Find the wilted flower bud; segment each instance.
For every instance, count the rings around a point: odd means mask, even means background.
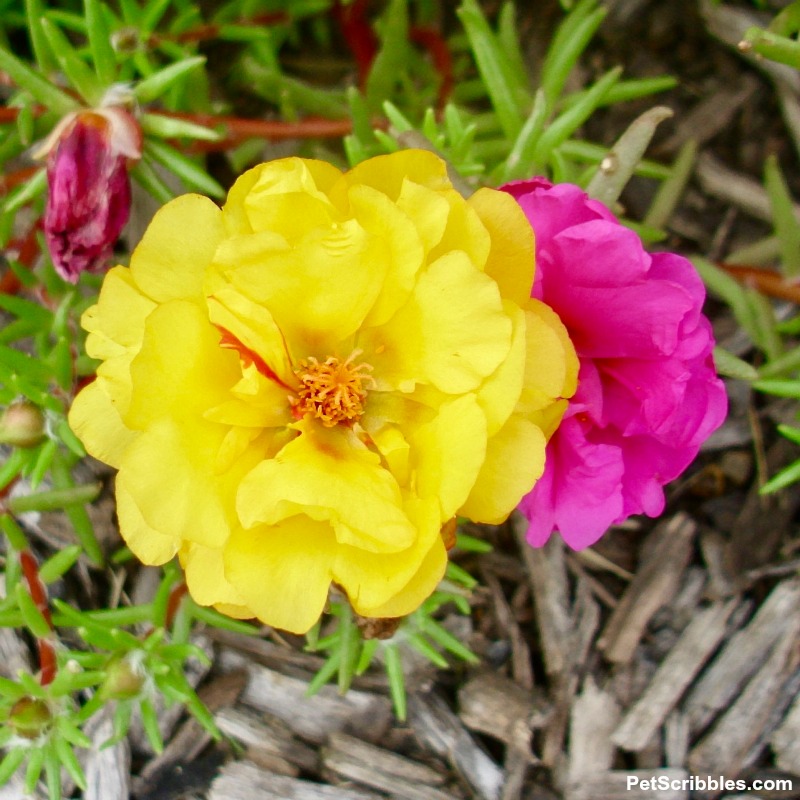
[[[48,193],[44,221],[45,236],[55,269],[64,279],[74,283],[83,271],[100,271],[108,263],[114,244],[129,216],[131,195],[127,161],[141,156],[141,131],[135,119],[122,107],[112,106],[68,114],[54,130],[37,155],[47,155]]]
[[[9,725],[16,735],[29,740],[35,739],[49,731],[53,723],[53,712],[44,700],[30,697],[23,697],[14,703],[9,712]]]
[[[26,448],[36,447],[45,437],[45,419],[41,410],[28,400],[20,400],[14,402],[6,408],[0,417],[0,443]]]

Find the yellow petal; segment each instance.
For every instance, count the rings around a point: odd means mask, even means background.
[[[446,227],[440,241],[429,253],[429,259],[434,260],[454,251],[464,252],[475,267],[483,271],[490,251],[491,245],[489,233],[476,212],[455,189],[440,193],[449,205],[449,210]]]
[[[496,280],[499,285],[502,296],[513,301],[523,308],[530,297],[534,276],[535,255],[533,230],[524,213],[514,198],[506,193],[482,187],[468,199],[468,203],[475,210],[491,236],[491,247],[485,269],[486,273]]]
[[[105,276],[97,303],[85,311],[81,319],[82,327],[89,332],[86,344],[87,354],[94,358],[103,360],[121,356],[131,351],[136,351],[141,343],[145,319],[155,306],[154,302],[143,295],[134,282],[130,270],[123,267],[114,267]]]
[[[234,619],[249,620],[254,618],[254,612],[248,606],[224,603],[214,603],[214,609],[224,615]]]
[[[577,386],[578,361],[574,348],[563,325],[555,312],[537,300],[529,300],[526,308],[527,346],[524,386],[517,410],[527,412],[537,411],[544,408],[556,399],[572,397]]]
[[[146,522],[137,503],[127,490],[124,479],[121,482],[118,475],[116,482],[116,509],[121,534],[129,548],[140,561],[147,565],[161,565],[173,558],[182,543],[178,532],[167,532],[154,528]]]
[[[258,356],[267,368],[284,384],[293,385],[295,381],[283,334],[270,313],[264,306],[256,303],[231,286],[218,286],[208,300],[208,312],[211,323],[230,335],[243,346],[244,351],[240,351],[240,355],[246,355],[245,351],[250,351]],[[282,391],[286,395],[286,386]]]
[[[208,198],[194,194],[186,194],[168,203],[157,212],[131,257],[131,269],[135,282],[147,296],[159,302],[184,299],[201,300],[204,272],[211,262],[215,251],[223,235],[220,209]]]
[[[345,174],[342,183],[333,189],[332,196],[335,196],[337,190],[346,193],[348,186],[363,184],[378,190],[386,195],[394,202],[400,195],[405,181],[408,180],[437,191],[451,189],[451,183],[447,175],[446,166],[443,160],[434,154],[423,150],[408,149],[387,155],[371,158],[362,162]]]
[[[108,390],[106,382],[98,378],[82,390],[76,397],[70,409],[68,420],[71,428],[82,442],[90,455],[118,469],[125,450],[138,435],[126,427],[122,421]]]
[[[237,529],[232,535],[224,552],[224,567],[227,578],[256,616],[265,623],[298,634],[305,633],[316,623],[325,605],[332,576],[332,565],[338,547],[331,525],[301,515],[287,519],[273,526],[259,525],[248,530]]]
[[[568,400],[562,399],[553,402],[536,411],[529,412],[525,414],[525,418],[541,429],[544,435],[546,440],[549,440],[560,424],[564,414],[568,406]]]
[[[391,598],[380,605],[370,606],[360,603],[356,608],[357,612],[366,617],[384,618],[391,617],[403,617],[415,611],[432,593],[443,577],[447,564],[447,554],[440,535],[434,542],[430,549],[422,560],[414,576]]]
[[[409,443],[401,431],[393,425],[385,425],[377,430],[369,430],[370,438],[385,461],[390,471],[400,486],[407,486],[410,475],[409,465],[410,447]]]
[[[541,475],[544,468],[546,439],[541,429],[524,417],[514,413],[500,431],[489,439],[486,457],[474,486],[467,500],[458,513],[476,522],[495,524],[503,522]]]
[[[140,349],[146,318],[155,307],[154,303],[143,295],[135,285],[129,269],[117,266],[106,275],[97,304],[89,308],[82,317],[82,324],[89,333],[86,344],[87,354],[94,358],[103,359],[97,370],[97,383],[113,405],[115,416],[122,417],[128,412],[131,392],[130,363]],[[111,435],[111,430],[94,436],[94,450],[99,451],[103,446],[98,440],[98,436]],[[87,420],[87,424],[81,426],[82,435],[91,436],[92,421]],[[102,415],[102,407],[95,405],[99,420]],[[96,395],[92,400],[95,404],[100,398]],[[109,425],[117,424],[112,420]]]
[[[223,211],[223,219],[226,231],[229,235],[248,234],[260,228],[263,217],[259,210],[258,198],[295,192],[306,192],[323,201],[330,188],[341,178],[341,172],[326,162],[308,159],[288,158],[273,161],[258,165],[242,174],[230,189]],[[275,227],[268,224],[264,228],[269,230]],[[256,215],[251,219],[251,211]]]
[[[417,380],[426,380],[443,392],[457,394],[475,390],[487,376],[494,372],[509,352],[512,324],[504,310],[497,286],[491,279],[474,267],[463,252],[452,252],[433,263],[420,277],[411,300],[388,324],[364,336],[369,346],[376,354],[373,363],[378,384],[386,383],[393,384],[404,391],[410,391]]]
[[[424,252],[417,227],[406,214],[381,193],[367,186],[354,186],[349,190],[348,197],[351,211],[371,239],[373,257],[385,265],[385,275],[379,295],[363,321],[364,327],[384,324],[407,300],[413,290],[415,278],[423,263]]]
[[[424,501],[409,499],[405,507],[418,532],[417,540],[408,548],[396,553],[372,553],[345,545],[340,545],[333,566],[333,580],[344,588],[354,609],[359,613],[361,608],[374,608],[388,602],[406,587],[419,570],[437,539],[441,540],[438,504],[434,500]],[[416,596],[408,603],[419,605]]]
[[[257,258],[251,253],[243,253],[238,268],[226,274],[238,291],[265,307],[296,352],[291,355],[301,358],[311,355],[321,358],[331,355],[330,348],[356,331],[374,304],[382,288],[387,265],[382,256],[383,248],[381,242],[369,236],[356,220],[349,220],[339,225],[315,229],[286,253],[267,253]],[[350,353],[340,353],[339,357],[347,357]]]
[[[440,243],[447,226],[450,204],[440,193],[408,179],[404,179],[401,190],[396,206],[407,214],[413,223],[422,242],[426,254]]]
[[[228,391],[242,375],[238,355],[219,346],[220,334],[208,321],[203,310],[192,302],[172,301],[161,305],[147,318],[141,350],[131,363],[130,372],[133,385],[130,406],[123,419],[130,427],[144,429],[150,424],[170,417],[176,420],[199,418],[210,408],[219,405],[229,397]]]
[[[243,607],[244,602],[240,593],[228,580],[224,572],[223,551],[192,543],[188,543],[181,551],[180,559],[185,571],[187,586],[192,597],[198,604],[205,606],[217,606],[221,604]]]
[[[478,402],[486,417],[487,423],[487,435],[492,436],[501,428],[515,408],[522,391],[526,358],[526,322],[524,312],[511,301],[504,300],[503,306],[513,326],[510,350],[500,365],[481,385],[477,393]]]
[[[412,444],[413,464],[416,470],[416,490],[421,498],[438,498],[441,511],[440,523],[449,519],[465,501],[478,475],[486,454],[486,421],[474,395],[468,394],[443,404],[435,420],[421,426],[413,433]]]
[[[314,423],[299,423],[303,433],[283,448],[275,458],[258,464],[242,482],[237,499],[237,514],[246,528],[261,523],[271,525],[302,512],[313,519],[330,521],[339,542],[378,552],[396,552],[410,546],[416,538],[416,531],[403,511],[399,486],[388,470],[380,466],[380,458],[364,446],[350,430],[341,427],[326,429]]]
[[[138,436],[125,452],[116,481],[117,494],[124,493],[131,506],[128,519],[136,526],[137,514],[149,528],[163,536],[181,538],[218,548],[227,539],[233,514],[235,484],[239,476],[234,472],[223,476],[215,475],[213,469],[224,431],[223,427],[201,422],[190,429],[166,418]],[[127,542],[134,535],[120,514],[121,533]]]
[[[320,192],[310,194],[305,191],[274,193],[266,191],[258,193],[258,185],[246,200],[247,215],[254,229],[258,231],[279,231],[281,236],[293,247],[316,228],[323,227],[328,228],[338,221],[338,211],[325,195]]]

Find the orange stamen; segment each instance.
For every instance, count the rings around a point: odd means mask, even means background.
[[[318,419],[327,427],[333,427],[340,423],[351,425],[358,421],[364,412],[364,406],[367,394],[365,383],[370,381],[374,386],[374,380],[370,374],[373,367],[367,363],[353,364],[354,359],[363,351],[355,350],[343,363],[335,356],[328,357],[324,362],[320,362],[314,357],[305,358],[294,371],[301,384],[296,393],[298,398],[292,401],[294,413],[303,416],[309,414]]]

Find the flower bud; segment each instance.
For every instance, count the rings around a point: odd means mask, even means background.
[[[53,723],[53,714],[47,703],[43,700],[26,696],[16,701],[10,710],[8,723],[15,734],[25,739],[33,740],[49,731]]]
[[[45,437],[45,418],[40,408],[27,400],[20,400],[14,402],[6,408],[0,417],[0,443],[26,448],[32,448],[42,442]]]
[[[104,268],[111,256],[113,246],[129,216],[131,199],[127,160],[139,158],[141,149],[141,132],[135,119],[120,106],[74,112],[61,121],[37,155],[47,155],[48,193],[44,218],[44,233],[55,269],[62,278],[75,284],[83,271],[97,272]]]
[[[99,690],[100,697],[104,700],[127,700],[136,697],[144,684],[145,675],[143,670],[126,658],[112,659],[107,671],[106,677]]]

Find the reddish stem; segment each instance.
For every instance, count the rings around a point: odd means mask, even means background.
[[[51,629],[53,628],[52,619],[48,599],[46,585],[40,580],[38,570],[38,562],[31,552],[27,550],[24,550],[19,553],[22,571],[28,585],[30,594],[37,608],[45,619]]]
[[[192,43],[210,40],[218,37],[224,25],[211,23],[201,25],[181,33],[173,34],[153,34],[148,41],[148,45],[155,46],[164,41],[172,41],[182,43]],[[291,17],[288,13],[280,11],[278,12],[265,12],[246,19],[237,21],[231,24],[244,27],[254,27],[284,24],[291,22]]]
[[[169,629],[172,624],[180,606],[183,597],[187,594],[188,588],[186,582],[181,582],[172,589],[168,599],[165,615],[165,628]]]
[[[40,667],[40,684],[45,687],[54,681],[57,671],[57,666],[55,649],[52,642],[46,639],[37,639]]]
[[[248,138],[260,138],[276,141],[298,138],[339,138],[351,132],[353,123],[348,119],[332,120],[315,117],[310,117],[297,122],[292,122],[221,116],[202,113],[172,112],[159,111],[162,115],[185,120],[209,127],[224,126],[224,140],[213,142],[198,142],[193,148],[205,151],[214,151],[223,150],[235,145]]]
[[[21,550],[19,555],[22,572],[28,586],[29,592],[37,608],[44,618],[51,630],[54,631],[46,586],[39,577],[38,562],[32,553],[27,550]],[[40,668],[40,682],[43,687],[49,684],[55,679],[57,668],[55,650],[52,640],[42,638],[37,638]]]
[[[424,27],[412,27],[409,33],[409,38],[427,50],[440,77],[441,81],[437,97],[437,109],[441,110],[447,102],[454,87],[454,80],[452,58],[448,47],[442,35],[435,29]]]
[[[366,11],[370,0],[356,0],[348,5],[342,5],[341,0],[336,0],[333,9],[333,15],[349,48],[355,59],[358,71],[360,89],[365,87],[371,67],[378,50],[378,40],[371,26],[366,18]]]
[[[15,171],[7,175],[0,176],[0,195],[4,194],[19,185],[26,182],[36,174],[41,169],[38,167],[26,167]]]
[[[753,287],[763,294],[772,297],[788,300],[800,306],[800,283],[788,280],[777,271],[743,265],[735,265],[723,263],[717,265],[745,285]]]

